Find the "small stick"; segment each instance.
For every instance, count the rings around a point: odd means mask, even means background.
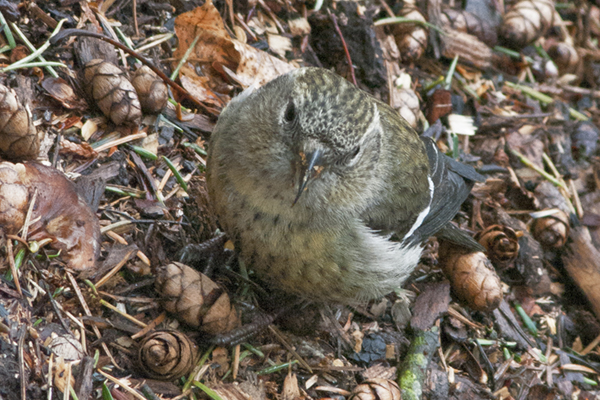
[[[126,137],[107,142],[101,145],[94,149],[98,153],[116,146],[133,141],[147,137],[147,132],[141,132],[136,134],[126,136]]]
[[[172,33],[166,33],[168,34],[159,35],[155,36],[153,40],[152,41],[148,41],[143,44],[140,44],[135,50],[139,52],[141,52],[147,50],[171,39],[175,35]]]
[[[144,329],[148,326],[148,325],[132,316],[124,312],[123,312],[116,307],[102,299],[100,299],[100,304],[119,314],[120,315],[130,321]]]
[[[71,273],[67,271],[66,274],[84,311],[86,316],[91,317],[92,314],[75,279]],[[115,360],[106,343],[102,341],[101,345],[103,349],[108,356],[114,366],[119,369],[122,369]],[[96,325],[92,325],[92,329],[97,338],[101,340],[102,335],[99,329]]]
[[[95,285],[96,288],[98,288],[104,284],[120,270],[126,263],[132,257],[133,253],[137,251],[137,249],[132,248],[119,262],[116,266],[100,279]]]
[[[569,179],[568,182],[571,192],[573,199],[573,204],[577,213],[577,215],[580,219],[583,218],[584,213],[582,204],[574,183],[574,181]]]
[[[342,34],[341,30],[338,25],[336,16],[328,9],[329,15],[334,25],[334,27],[340,38],[344,49],[345,53],[349,66],[352,80],[351,80],[354,85],[358,87],[357,83],[352,62],[351,57],[344,38]]]
[[[146,398],[144,397],[138,392],[129,385],[127,381],[123,380],[121,380],[110,375],[99,368],[96,371],[110,381],[118,385],[126,391],[133,395],[136,398],[140,400],[146,400]]]
[[[232,377],[235,381],[236,380],[238,373],[239,369],[240,357],[240,344],[239,344],[235,346],[234,351],[234,360],[232,370]]]
[[[14,283],[17,290],[22,299],[23,296],[15,263],[13,251],[12,241],[10,240],[9,240],[5,243],[7,244],[7,248],[10,267],[13,278]]]
[[[273,325],[269,325],[268,328],[271,332],[288,351],[295,357],[299,364],[311,373],[313,373],[312,369],[308,364],[295,350],[291,345],[285,338],[281,332]]]
[[[262,0],[258,0],[258,2],[265,11],[269,14],[270,18],[274,21],[278,28],[280,33],[284,33],[285,31],[283,27],[277,18],[275,14],[267,4]]]
[[[236,13],[234,16],[236,20],[244,30],[252,39],[253,41],[257,41],[257,37],[256,36],[251,30],[241,17],[239,17]]]
[[[24,345],[26,330],[25,324],[22,324],[19,329],[18,334],[18,351],[19,371],[20,379],[21,399],[27,399],[26,391],[28,384],[28,375],[25,371],[24,349]]]
[[[137,12],[137,0],[133,0],[132,5],[133,15],[134,25],[136,37],[138,37],[138,39],[140,35],[138,27]]]
[[[21,238],[25,241],[27,240],[28,231],[31,224],[31,219],[33,212],[34,207],[36,202],[38,193],[38,189],[36,188],[35,187],[33,196],[28,209],[23,227]]]
[[[155,329],[157,325],[158,325],[163,322],[166,317],[166,312],[162,312],[157,318],[152,321],[145,327],[141,330],[135,334],[131,335],[131,339],[135,340],[146,335],[149,332]]]
[[[379,0],[380,5],[381,5],[389,16],[391,18],[395,17],[395,15],[393,11],[389,5],[384,1],[386,0]]]
[[[579,353],[583,356],[584,356],[590,353],[594,348],[600,344],[600,335],[598,336]]]

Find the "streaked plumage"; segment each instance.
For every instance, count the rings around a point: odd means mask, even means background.
[[[352,303],[381,296],[400,286],[418,263],[422,242],[445,226],[469,194],[473,181],[482,178],[470,167],[459,163],[438,152],[430,139],[422,138],[392,109],[331,72],[316,68],[302,68],[284,75],[256,90],[248,89],[232,100],[222,113],[210,140],[207,170],[207,181],[212,204],[225,231],[234,239],[244,262],[276,287],[312,300]],[[307,189],[298,196],[303,179],[308,180]]]

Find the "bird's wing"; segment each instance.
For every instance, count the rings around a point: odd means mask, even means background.
[[[441,237],[463,246],[479,250],[480,246],[469,236],[461,230],[448,223],[459,210],[461,205],[467,198],[473,186],[475,181],[485,181],[484,177],[476,172],[471,166],[460,163],[440,152],[431,138],[422,137],[430,165],[430,182],[433,186],[433,192],[429,209],[422,223],[405,240],[411,243],[419,243],[436,234]]]

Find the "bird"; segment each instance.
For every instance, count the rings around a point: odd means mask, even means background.
[[[459,244],[478,246],[466,233],[449,223],[469,194],[474,183],[484,178],[471,166],[458,162],[439,151],[432,139],[420,136],[395,110],[333,72],[323,68],[305,67],[284,74],[258,88],[251,86],[232,99],[220,115],[209,140],[206,179],[209,198],[220,225],[233,241],[240,260],[271,287],[311,301],[356,305],[388,294],[401,286],[417,266],[426,240],[435,233]]]

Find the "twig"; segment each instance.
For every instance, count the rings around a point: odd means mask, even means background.
[[[272,325],[269,325],[268,328],[275,336],[284,347],[296,358],[300,365],[311,373],[313,373],[312,369],[308,364],[295,350],[290,344],[276,327]]]
[[[147,399],[140,394],[134,389],[130,387],[127,383],[108,374],[98,368],[96,371],[112,382],[118,385],[126,391],[132,394],[132,395],[140,400],[145,400]]]
[[[586,347],[586,348],[582,350],[579,354],[582,354],[580,355],[584,356],[588,354],[597,347],[599,343],[600,345],[600,335],[596,336],[596,339],[592,340]]]
[[[8,255],[10,267],[13,278],[17,291],[22,299],[23,295],[20,284],[19,280],[18,273],[15,263],[13,251],[12,241],[8,239],[6,243],[7,247]]]
[[[48,285],[45,281],[40,281],[40,284],[44,287],[45,291],[46,296],[47,295],[50,302],[61,324],[66,331],[66,332],[70,332],[70,328],[63,317],[62,313],[60,311],[59,305],[54,299]]]
[[[85,313],[89,317],[93,316],[88,306],[78,285],[75,279],[71,273],[67,271],[66,273],[69,280],[76,294]],[[108,356],[115,367],[121,369],[108,348],[107,344],[104,342],[101,343],[103,349]],[[92,325],[92,328],[98,339],[103,338],[99,329],[96,325]]]
[[[20,379],[21,399],[23,400],[27,399],[26,392],[27,384],[26,379],[27,381],[27,375],[25,370],[24,349],[24,345],[26,330],[25,324],[22,324],[19,329],[18,334],[18,349],[19,371]]]
[[[257,41],[257,37],[256,36],[251,30],[241,17],[236,14],[234,16],[236,20],[244,30],[252,39],[253,41]]]
[[[109,33],[112,37],[112,39],[118,42],[118,38],[116,33],[112,25],[108,21],[103,12],[97,11],[95,14],[100,23],[103,27],[103,29]],[[123,49],[119,48],[118,50],[123,66],[127,66],[127,60]]]
[[[112,147],[147,137],[147,132],[141,132],[136,134],[117,139],[103,144],[94,149],[98,153],[111,148]],[[94,147],[92,144],[92,148]]]
[[[265,11],[269,14],[270,18],[274,21],[278,28],[280,33],[284,33],[285,31],[274,12],[271,9],[263,0],[258,0],[258,2]]]
[[[131,257],[133,253],[137,251],[137,248],[131,248],[125,255],[116,266],[100,279],[95,285],[96,288],[98,288],[104,284],[120,270]]]
[[[387,4],[385,0],[379,0],[380,5],[381,5],[389,16],[391,18],[395,17],[395,15],[393,11],[389,5]]]
[[[564,90],[565,91],[569,92],[586,96],[590,96],[596,98],[600,98],[600,91],[596,90],[583,88],[569,85],[560,85],[560,88]]]
[[[328,9],[328,13],[333,23],[335,29],[341,40],[345,53],[350,70],[352,82],[355,86],[358,86],[357,83],[352,62],[351,57],[344,38],[342,33],[338,25],[336,16]]]
[[[235,346],[234,351],[234,357],[232,369],[232,376],[233,380],[236,380],[239,369],[240,357],[240,344],[239,344]]]
[[[47,378],[49,387],[48,390],[48,395],[47,400],[52,400],[53,382],[53,359],[54,353],[50,352],[49,362],[48,369],[48,376]]]
[[[147,324],[143,323],[143,322],[124,312],[123,312],[116,307],[102,299],[100,299],[100,304],[110,309],[125,318],[139,326],[143,328],[147,328]]]
[[[28,11],[30,12],[38,18],[45,24],[52,29],[57,28],[55,27],[59,24],[56,20],[46,13],[36,4],[32,2],[33,3],[29,3],[28,7]]]
[[[137,12],[137,0],[133,0],[132,5],[133,16],[134,26],[136,37],[138,37],[138,39],[140,35],[138,27]]]
[[[81,321],[80,321],[68,311],[64,310],[60,303],[55,303],[58,309],[67,315],[67,317],[73,321],[80,329],[85,329],[85,328]],[[44,294],[49,293],[36,282],[30,278],[28,278],[28,282],[33,286],[41,293]],[[57,313],[57,315],[61,315],[59,314]]]
[[[145,327],[141,330],[131,336],[131,339],[136,340],[141,337],[145,336],[147,333],[155,329],[159,324],[163,322],[166,317],[166,312],[162,312],[159,316],[152,321]]]
[[[144,41],[143,42],[138,44],[139,47],[136,48],[135,51],[140,52],[145,51],[162,43],[168,41],[175,36],[174,33],[170,33],[160,34],[162,35],[157,35],[149,39],[153,39]]]
[[[573,200],[572,202],[577,214],[578,218],[582,219],[584,213],[582,204],[573,180],[569,179],[568,182],[572,196]]]
[[[38,189],[36,188],[35,187],[34,192],[31,202],[30,202],[28,210],[23,227],[21,238],[25,241],[27,240],[28,232],[31,223],[31,219],[37,198],[38,194]]]

